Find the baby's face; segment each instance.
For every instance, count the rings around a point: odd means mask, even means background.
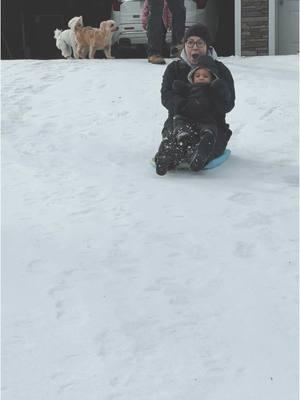
[[[210,83],[212,80],[212,75],[209,70],[208,70],[204,68],[198,68],[194,74],[193,78],[193,82],[195,83]]]

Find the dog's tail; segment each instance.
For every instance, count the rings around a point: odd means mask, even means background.
[[[57,40],[60,36],[62,32],[62,30],[56,29],[55,28],[54,34],[54,38]]]
[[[75,32],[77,30],[83,27],[83,20],[82,16],[78,17],[74,17],[68,22],[68,26],[71,30]]]

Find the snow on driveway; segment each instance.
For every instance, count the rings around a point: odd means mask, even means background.
[[[229,145],[233,155],[222,167],[199,173],[180,171],[159,178],[149,162],[160,142],[160,131],[168,112],[160,105],[160,83],[165,66],[151,66],[144,60],[32,60],[2,61],[2,210],[3,400],[293,400],[297,399],[298,272],[297,268],[298,222],[298,56],[271,56],[247,58],[231,57],[222,60],[231,70],[235,80],[237,101],[235,109],[227,116],[234,133]]]

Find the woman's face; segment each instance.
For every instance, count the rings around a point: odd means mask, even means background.
[[[191,64],[197,64],[197,60],[199,56],[206,55],[207,53],[207,45],[200,37],[196,36],[190,36],[185,43],[185,51],[188,59]]]

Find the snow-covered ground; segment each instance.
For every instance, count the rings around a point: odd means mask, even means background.
[[[298,186],[298,56],[278,56],[248,58],[232,57],[223,59],[235,78],[237,103],[228,118],[234,133],[229,146],[233,154],[222,167],[199,173],[180,171],[159,178],[149,163],[159,144],[161,127],[168,113],[160,104],[160,87],[164,66],[153,66],[142,60],[24,60],[2,62],[2,307],[3,400],[296,400],[298,379],[297,350],[298,321],[297,258],[298,234],[297,226]]]

